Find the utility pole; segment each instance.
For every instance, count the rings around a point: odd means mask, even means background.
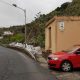
[[[26,42],[27,44],[26,37],[26,9],[21,8],[19,7],[15,4],[11,5],[22,10],[23,11],[24,11],[25,23],[24,21],[25,27],[25,49],[26,47]]]

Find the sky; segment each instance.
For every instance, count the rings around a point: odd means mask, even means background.
[[[13,6],[11,6],[9,5],[15,4],[20,7],[24,9],[26,9],[26,23],[30,23],[30,22],[34,20],[34,18],[38,12],[41,12],[41,14],[47,14],[52,11],[56,9],[55,8],[62,6],[60,5],[66,2],[70,2],[73,0],[0,0],[0,27],[5,27],[17,25],[21,25],[26,24],[24,23],[25,21],[24,12],[20,9]]]

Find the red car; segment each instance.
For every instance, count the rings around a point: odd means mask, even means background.
[[[53,53],[55,54],[50,54],[48,57],[48,64],[49,68],[55,68],[60,69],[67,72],[72,70],[74,68],[80,68],[80,49],[78,46],[77,48],[73,48],[73,49],[59,52]]]

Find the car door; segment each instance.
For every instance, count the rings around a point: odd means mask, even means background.
[[[75,64],[73,64],[77,67],[80,67],[80,49],[77,49],[74,54],[75,54],[75,58],[74,56],[75,60]]]

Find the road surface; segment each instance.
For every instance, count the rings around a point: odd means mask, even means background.
[[[38,63],[31,59],[27,56],[26,55],[21,53],[17,51],[6,48],[0,46],[0,80],[57,80],[55,76],[50,74],[50,70],[49,72],[48,70],[41,67]]]

